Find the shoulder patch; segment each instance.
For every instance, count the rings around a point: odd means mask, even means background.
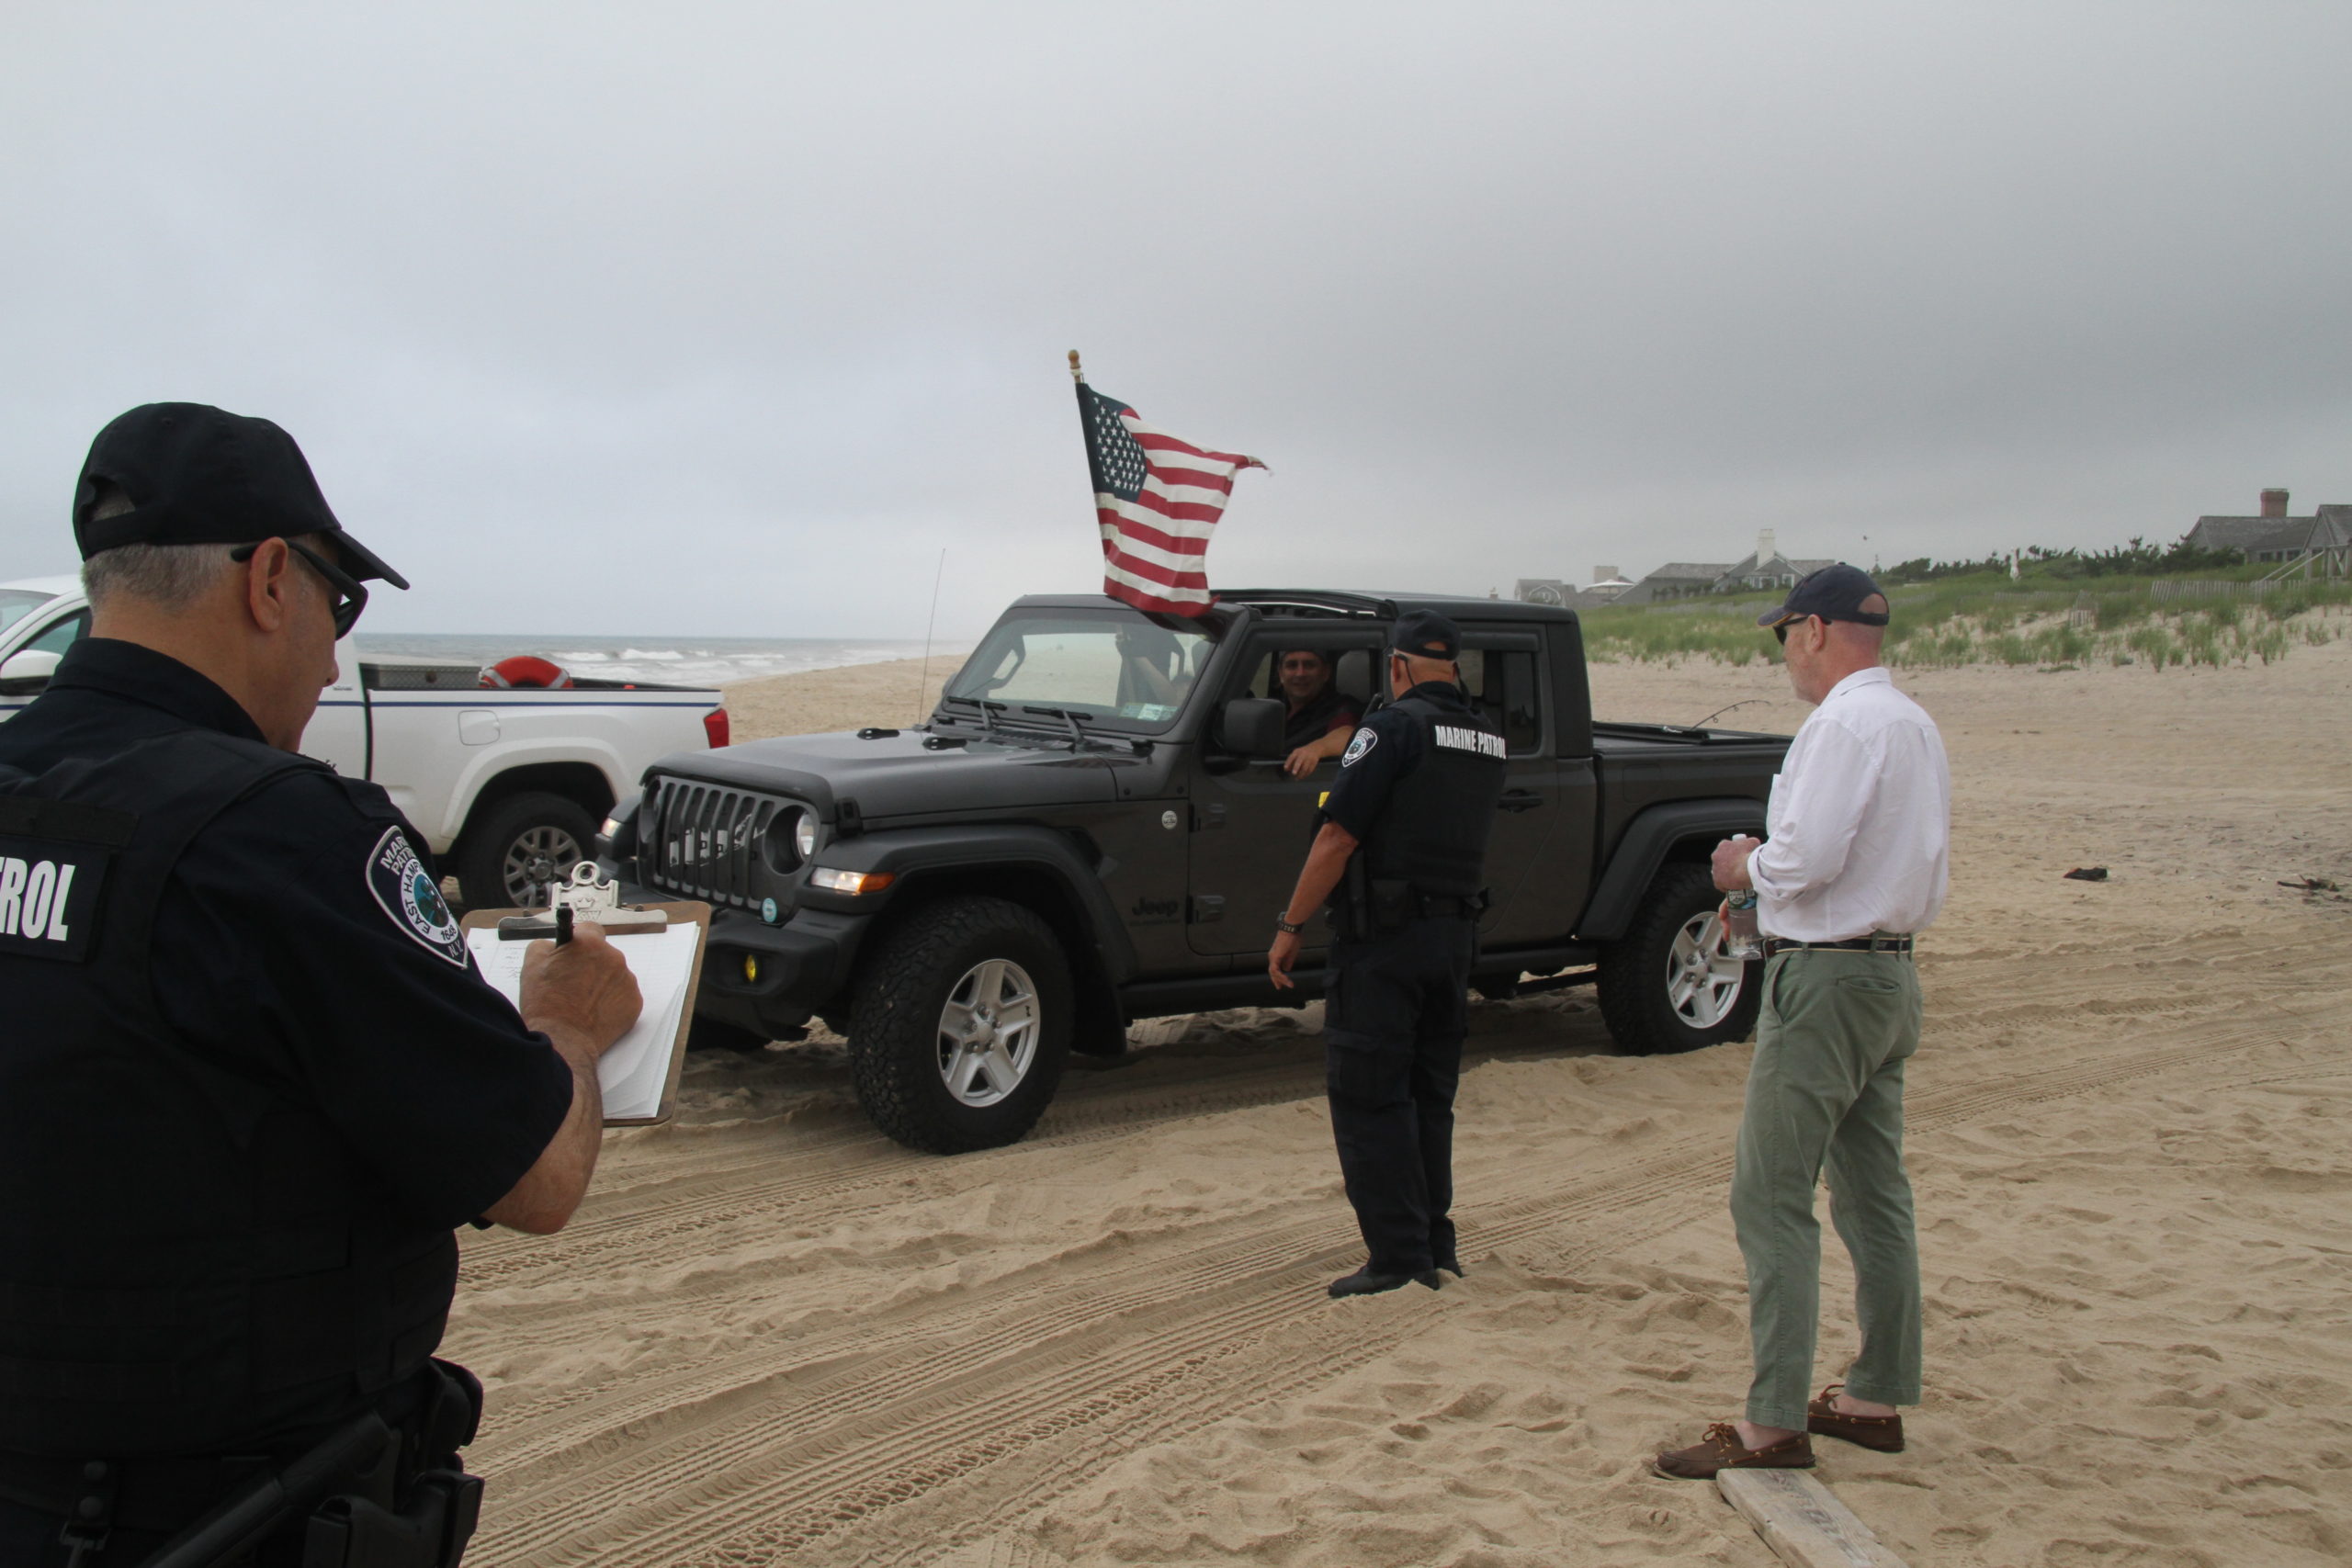
[[[1377,732],[1368,726],[1359,728],[1340,758],[1340,764],[1343,768],[1357,762],[1378,743]]]
[[[411,844],[401,826],[387,828],[370,852],[364,871],[368,891],[396,927],[428,950],[462,969],[469,964],[465,937],[425,863]]]

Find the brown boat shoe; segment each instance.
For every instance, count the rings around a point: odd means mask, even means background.
[[[1830,1383],[1807,1406],[1807,1431],[1812,1434],[1834,1438],[1879,1452],[1894,1453],[1904,1451],[1905,1445],[1900,1416],[1869,1416],[1840,1413],[1832,1403],[1844,1383]]]
[[[1668,1478],[1705,1480],[1713,1478],[1721,1470],[1737,1468],[1814,1468],[1815,1461],[1808,1435],[1801,1433],[1753,1451],[1743,1446],[1735,1424],[1721,1421],[1708,1427],[1700,1443],[1681,1450],[1659,1452],[1653,1462],[1654,1472]]]

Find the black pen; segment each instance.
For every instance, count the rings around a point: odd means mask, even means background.
[[[553,941],[560,946],[571,942],[573,934],[573,913],[570,905],[558,905],[555,913],[556,933]]]

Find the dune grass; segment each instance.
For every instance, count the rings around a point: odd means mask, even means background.
[[[2344,637],[2352,626],[2352,581],[2321,581],[2285,583],[2256,597],[2157,597],[2158,578],[2098,580],[2098,588],[1985,573],[1894,588],[1886,658],[1892,666],[1929,667],[1990,664],[2050,668],[2101,663],[2142,666],[2159,671],[2174,667],[2276,662],[2296,646],[2317,646]],[[1735,666],[1781,660],[1779,646],[1755,621],[1781,595],[1756,594],[1581,612],[1588,657],[1600,660],[1668,661],[1702,658]]]

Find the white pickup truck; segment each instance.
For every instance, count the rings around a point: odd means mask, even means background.
[[[555,872],[588,856],[600,822],[653,760],[666,754],[729,744],[729,720],[718,691],[593,680],[556,689],[482,689],[475,667],[415,660],[363,658],[347,641],[338,649],[338,682],[325,692],[300,749],[346,775],[380,783],[458,882],[463,902],[476,908],[538,903]],[[77,578],[53,577],[0,582],[0,721],[38,696],[66,649],[88,631],[90,613]]]

